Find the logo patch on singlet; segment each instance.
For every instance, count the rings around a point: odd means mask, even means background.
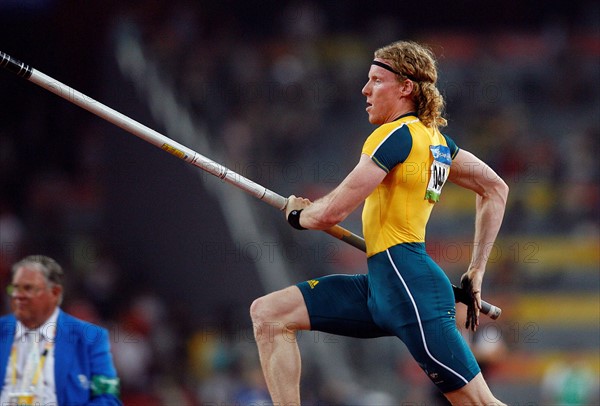
[[[439,201],[442,188],[448,178],[451,162],[451,156],[449,148],[443,145],[429,146],[433,157],[433,162],[430,169],[430,176],[425,198],[426,199],[433,203]]]
[[[316,280],[308,280],[307,282],[309,285],[311,289],[315,289],[313,288],[320,282]]]

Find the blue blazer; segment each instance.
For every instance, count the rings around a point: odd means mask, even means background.
[[[110,351],[108,330],[78,319],[59,309],[54,349],[55,383],[58,406],[101,405],[121,405],[119,398],[114,393],[115,385],[118,381],[116,372]],[[4,383],[8,361],[16,328],[16,318],[12,314],[0,318],[0,386]]]

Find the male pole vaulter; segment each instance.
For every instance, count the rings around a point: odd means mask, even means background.
[[[444,101],[436,87],[437,75],[436,62],[431,50],[412,42],[397,42],[377,50],[362,92],[366,97],[369,122],[380,126],[366,139],[359,162],[337,188],[313,203],[306,199],[290,196],[286,210],[286,219],[297,229],[326,229],[342,221],[363,202],[363,231],[367,247],[368,275],[331,275],[271,293],[252,302],[251,313],[262,367],[273,403],[287,406],[300,405],[301,360],[297,343],[289,338],[298,330],[315,330],[352,337],[367,338],[395,335],[403,341],[426,374],[453,405],[503,405],[490,391],[472,353],[456,327],[454,297],[450,281],[443,271],[427,254],[425,247],[425,228],[434,205],[438,200],[446,179],[476,193],[476,214],[474,244],[471,262],[461,281],[471,298],[468,308],[467,327],[476,330],[481,306],[481,285],[489,254],[501,225],[508,193],[508,186],[491,168],[472,154],[457,147],[453,140],[439,131],[447,122],[442,116]]]

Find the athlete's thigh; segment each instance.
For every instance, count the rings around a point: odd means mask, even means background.
[[[283,323],[288,328],[296,330],[306,330],[310,329],[310,323],[307,310],[303,296],[297,286],[289,286],[289,287],[270,293],[256,300],[251,307],[251,312],[255,319],[266,326]]]
[[[309,316],[311,330],[315,330],[340,335],[361,338],[371,338],[391,335],[375,324],[371,315],[368,305],[368,275],[358,274],[360,275],[331,275],[303,282],[297,285],[303,296]]]

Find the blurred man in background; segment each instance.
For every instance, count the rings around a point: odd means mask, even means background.
[[[0,318],[0,377],[3,384],[0,400],[0,404],[87,405],[120,405],[119,394],[119,382],[110,352],[108,332],[103,328],[77,319],[59,309],[63,296],[63,269],[57,262],[47,256],[35,255],[22,259],[12,267],[12,280],[8,288],[12,314]]]

